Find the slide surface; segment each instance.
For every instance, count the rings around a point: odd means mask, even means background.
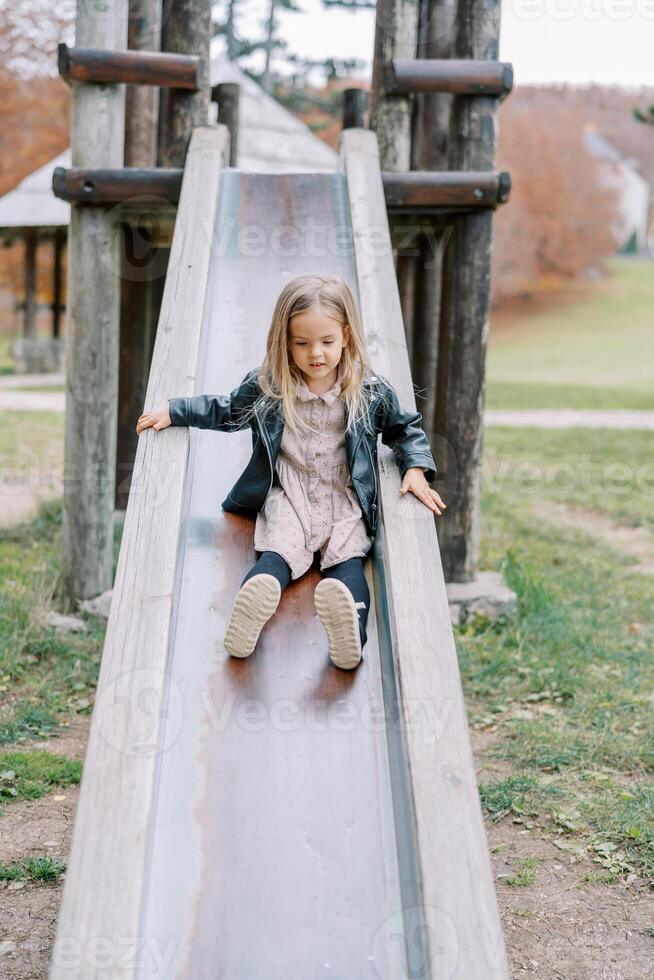
[[[251,432],[247,429],[234,434],[192,429],[177,565],[166,711],[165,752],[159,752],[141,932],[166,949],[170,935],[177,937],[169,976],[311,980],[317,977],[363,980],[402,976],[400,872],[396,844],[371,562],[367,563],[372,602],[363,661],[355,671],[341,671],[328,660],[326,636],[313,607],[313,591],[321,576],[316,567],[287,587],[252,656],[241,662],[225,653],[222,642],[233,599],[256,555],[251,544],[255,519],[223,512],[220,504],[250,457]],[[346,182],[343,174],[291,175],[250,174],[227,170],[222,174],[195,388],[196,393],[228,393],[249,370],[262,362],[273,301],[289,277],[306,272],[339,273],[357,290]]]

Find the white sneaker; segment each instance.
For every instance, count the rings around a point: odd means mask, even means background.
[[[254,651],[261,630],[277,609],[281,595],[281,585],[276,577],[266,573],[260,573],[253,576],[244,583],[235,599],[231,616],[225,635],[224,644],[226,651],[233,656],[243,658],[248,656]]]
[[[316,610],[328,636],[329,646],[329,657],[335,665],[344,669],[351,669],[357,666],[362,658],[362,654],[358,616],[353,596],[345,584],[338,579],[323,578],[314,590],[314,602]]]

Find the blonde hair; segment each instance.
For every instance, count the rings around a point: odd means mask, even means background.
[[[342,351],[339,364],[340,396],[347,404],[347,430],[351,429],[360,418],[371,431],[369,411],[370,404],[363,382],[372,372],[364,340],[359,311],[353,294],[347,282],[342,277],[319,274],[306,274],[295,277],[284,286],[276,302],[266,342],[266,354],[259,371],[258,379],[264,405],[281,404],[285,423],[297,434],[301,424],[314,431],[298,414],[295,407],[295,401],[298,383],[303,380],[302,373],[292,359],[289,347],[290,320],[294,315],[319,306],[344,326],[349,324],[349,339]]]

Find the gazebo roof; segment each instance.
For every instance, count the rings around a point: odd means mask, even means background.
[[[308,127],[289,112],[224,55],[218,55],[211,58],[211,85],[221,82],[235,82],[240,85],[238,165],[243,170],[271,172],[305,172],[332,171],[336,169],[337,155],[333,149],[313,135]],[[0,198],[0,232],[25,228],[51,228],[68,225],[71,205],[55,196],[52,190],[52,178],[55,167],[71,167],[70,147],[25,177],[16,187]]]

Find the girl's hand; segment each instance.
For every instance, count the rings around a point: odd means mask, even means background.
[[[137,434],[149,427],[159,430],[171,425],[171,420],[168,408],[143,414],[139,418],[136,427]]]
[[[416,496],[430,509],[440,515],[441,511],[439,508],[445,509],[446,507],[439,495],[429,484],[424,476],[424,468],[420,467],[410,467],[405,474],[401,489],[399,494],[404,494],[409,490]]]

